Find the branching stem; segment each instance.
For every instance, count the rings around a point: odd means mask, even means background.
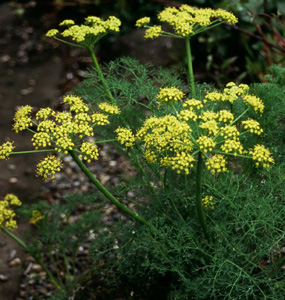
[[[90,180],[97,188],[101,193],[105,195],[108,199],[122,211],[124,212],[132,218],[141,223],[145,225],[152,226],[147,221],[136,212],[130,209],[125,205],[118,201],[118,199],[114,197],[114,195],[109,192],[100,182],[89,170],[86,166],[79,158],[76,153],[72,150],[70,150],[69,153],[80,168]]]
[[[211,239],[209,234],[205,217],[202,204],[202,177],[203,161],[202,154],[200,151],[198,154],[197,168],[196,177],[196,207],[198,215],[199,220],[204,234],[207,240],[210,241]]]
[[[196,95],[195,87],[194,82],[194,78],[193,69],[192,60],[191,49],[190,42],[190,38],[187,38],[185,39],[186,45],[187,62],[188,64],[188,72],[190,84],[192,96],[195,97]]]
[[[114,103],[114,99],[110,90],[107,84],[105,79],[98,62],[95,54],[93,48],[88,47],[88,50],[92,59],[94,66],[96,70],[97,71],[106,93],[112,104]]]

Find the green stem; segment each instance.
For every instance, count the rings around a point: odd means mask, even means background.
[[[89,170],[86,166],[79,158],[73,150],[70,150],[69,153],[80,168],[90,180],[98,189],[101,193],[102,193],[115,205],[121,210],[134,219],[145,225],[151,226],[144,218],[138,215],[139,214],[130,209],[125,205],[121,203],[111,194]]]
[[[203,161],[202,154],[200,151],[198,154],[197,168],[196,179],[196,206],[199,220],[204,234],[207,240],[210,241],[211,239],[209,234],[205,217],[202,204],[202,175]]]
[[[42,150],[36,150],[26,151],[12,152],[11,155],[18,154],[26,154],[33,153],[48,152],[55,151],[55,149],[44,149]]]
[[[185,222],[185,220],[184,219],[178,210],[171,196],[169,199],[172,207],[177,214],[180,219],[184,224]]]
[[[190,38],[187,38],[185,39],[186,45],[187,60],[188,66],[188,72],[190,83],[191,90],[193,98],[194,97],[196,97],[196,95],[194,81],[193,69],[192,62],[191,48],[190,43]]]
[[[1,230],[10,237],[18,243],[25,251],[29,253],[29,249],[27,245],[20,239],[10,231],[4,227],[2,226],[0,226],[0,230]]]
[[[107,95],[113,105],[114,102],[114,99],[108,86],[106,82],[100,67],[97,60],[96,56],[92,48],[89,47],[87,48],[90,54],[95,68],[98,73],[99,76],[105,90]]]
[[[14,240],[28,253],[33,257],[46,273],[52,282],[59,291],[62,291],[63,289],[61,286],[50,272],[42,261],[42,259],[41,258],[37,256],[32,254],[28,246],[19,238],[3,226],[0,226],[0,229],[6,234]]]
[[[63,244],[62,243],[61,248],[64,261],[64,263],[66,271],[66,276],[67,280],[71,282],[72,281],[71,276],[69,269],[69,265],[67,257],[65,252],[65,248]]]

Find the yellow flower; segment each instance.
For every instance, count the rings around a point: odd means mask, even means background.
[[[119,32],[120,29],[121,21],[117,18],[113,16],[110,16],[104,23],[105,28],[108,30],[112,31]]]
[[[38,147],[43,147],[50,146],[51,144],[52,137],[47,133],[45,132],[38,132],[37,134],[36,132],[31,140],[33,143],[33,147],[34,145],[35,149],[38,149]]]
[[[13,205],[17,206],[21,206],[22,204],[21,202],[16,195],[12,194],[7,194],[2,201],[1,199],[0,202],[0,229],[1,227],[1,226],[5,226],[7,229],[12,230],[16,228],[17,228],[17,224],[15,220],[13,219],[16,215],[14,211],[10,206]]]
[[[204,103],[206,103],[208,99],[209,100],[213,102],[224,101],[225,99],[224,95],[222,94],[224,93],[216,92],[210,92],[205,95]]]
[[[135,141],[135,137],[130,129],[126,128],[124,128],[118,127],[115,131],[117,134],[117,139],[121,144],[126,146],[127,147],[132,147],[134,145]]]
[[[76,25],[73,20],[65,20],[58,25],[63,26],[68,26],[68,28],[64,30],[61,34],[63,37],[67,37],[78,43],[82,43],[85,47],[88,43],[88,46],[93,45],[102,37],[107,33],[111,31],[118,32],[121,22],[117,17],[111,16],[105,21],[97,17],[93,16],[89,16],[84,19],[86,20],[85,24]],[[45,35],[49,37],[53,37],[58,34],[58,30],[52,29]]]
[[[174,87],[169,87],[171,88],[161,88],[159,93],[156,95],[156,99],[157,98],[160,100],[158,104],[159,106],[164,103],[166,104],[170,104],[183,99],[185,96],[183,92],[178,88]]]
[[[33,210],[32,215],[32,217],[29,222],[32,224],[35,224],[39,222],[45,218],[44,215],[42,215],[40,211],[36,210]]]
[[[72,150],[74,146],[74,144],[71,138],[66,135],[58,138],[57,139],[55,142],[56,145],[55,150],[59,152],[64,152],[66,155],[68,152],[68,150]]]
[[[76,23],[72,20],[68,19],[63,21],[58,25],[61,26],[68,26],[73,25]]]
[[[215,202],[213,198],[213,196],[207,196],[203,198],[202,201],[203,208],[206,209],[213,210],[215,207]]]
[[[226,164],[227,164],[226,160],[224,156],[220,154],[217,154],[207,159],[206,164],[208,171],[209,169],[214,176],[217,173],[219,173],[227,171]]]
[[[55,121],[59,122],[60,123],[71,123],[72,121],[72,116],[70,112],[64,111],[62,112],[57,112],[55,116]]]
[[[230,140],[232,139],[226,139],[224,143],[221,147],[221,150],[225,152],[226,153],[232,153],[236,156],[238,153],[241,154],[243,153],[243,147],[240,142],[240,141],[236,139]]]
[[[104,102],[102,103],[101,103],[97,106],[104,112],[110,114],[120,114],[120,110],[117,106],[109,104],[109,103]]]
[[[13,145],[14,142],[9,142],[9,141],[5,143],[3,143],[0,147],[0,159],[8,159],[10,155],[13,151],[13,149],[16,147],[14,146]]]
[[[81,146],[80,151],[83,153],[79,155],[79,157],[87,161],[87,162],[91,162],[91,159],[97,160],[99,155],[99,153],[97,145],[93,143],[88,142],[84,142]]]
[[[212,111],[207,111],[209,110],[205,111],[201,114],[200,119],[202,119],[204,121],[211,121],[217,118],[218,118],[218,114]]]
[[[254,160],[257,167],[262,166],[260,167],[269,168],[270,166],[270,164],[274,164],[274,160],[271,155],[270,151],[267,149],[266,149],[264,145],[258,145],[260,144],[256,145],[255,144],[254,148],[249,151],[249,155],[251,155],[253,160]]]
[[[177,117],[182,120],[187,121],[191,120],[196,121],[198,117],[196,113],[191,106],[190,109],[181,110],[179,114],[178,113]]]
[[[240,135],[239,131],[237,130],[236,126],[233,126],[227,125],[221,128],[221,136],[225,137],[223,138],[226,139],[230,138],[234,139]]]
[[[15,131],[17,133],[26,129],[30,126],[32,126],[32,120],[30,116],[30,115],[32,111],[32,107],[28,105],[24,106],[22,106],[15,114],[14,119],[14,123],[15,121],[13,128]]]
[[[81,98],[77,96],[71,95],[69,95],[64,97],[63,102],[64,103],[68,104],[70,107],[70,111],[73,111],[77,113],[82,112],[87,112],[89,109],[87,104],[85,104]]]
[[[106,125],[110,123],[108,119],[108,116],[105,115],[101,113],[96,113],[91,115],[92,122],[96,124],[97,125]]]
[[[5,201],[11,204],[12,205],[21,206],[22,204],[22,203],[16,195],[9,193],[11,194],[7,194],[4,198],[4,202]]]
[[[199,126],[200,128],[207,129],[210,136],[211,135],[217,135],[219,131],[218,123],[213,119],[209,120],[205,122],[202,122]]]
[[[144,17],[136,21],[136,25],[134,26],[141,27],[142,27],[150,22],[150,18],[148,17]]]
[[[37,129],[38,131],[47,132],[54,132],[56,127],[57,126],[55,122],[51,120],[45,120],[41,122],[38,125]]]
[[[212,138],[205,136],[200,136],[197,140],[198,145],[199,143],[200,149],[204,152],[211,152],[216,145],[216,143]]]
[[[153,39],[158,37],[162,34],[162,30],[161,26],[157,25],[155,25],[146,30],[145,34],[145,38],[149,38]]]
[[[193,98],[191,99],[186,100],[183,104],[183,107],[189,107],[187,106],[192,107],[198,109],[204,108],[203,107],[203,105],[201,101]]]
[[[178,8],[172,7],[168,7],[161,11],[158,15],[158,19],[163,22],[166,22],[174,28],[176,34],[182,37],[188,37],[190,36],[202,27],[210,26],[213,22],[217,20],[226,21],[234,24],[237,22],[237,18],[231,13],[221,9],[215,10],[208,8],[203,8],[199,9],[185,4]]]
[[[48,179],[54,180],[55,178],[55,173],[60,171],[62,166],[62,165],[61,161],[54,156],[52,155],[50,155],[43,159],[37,166],[37,171],[36,169],[37,175],[43,177],[44,180],[50,180]]]
[[[253,107],[255,111],[260,111],[258,112],[263,113],[264,108],[264,104],[262,100],[254,95],[245,95],[244,97],[243,95],[243,100],[248,104]]]
[[[223,122],[232,122],[234,119],[234,115],[230,112],[226,110],[220,110],[218,114],[218,121]]]
[[[51,108],[47,107],[48,108],[41,108],[36,114],[36,119],[38,120],[42,119],[43,120],[47,120],[50,116],[54,116],[55,114],[55,113]]]
[[[226,87],[223,92],[224,96],[224,100],[226,100],[232,103],[237,100],[240,96],[245,96],[249,89],[249,86],[245,84],[240,84],[238,87],[235,83],[231,82],[227,84]]]
[[[259,135],[264,131],[262,130],[264,129],[260,128],[260,125],[258,121],[251,119],[247,119],[249,120],[242,121],[242,123],[245,129],[248,129],[251,133],[255,133],[255,134]]]
[[[46,34],[47,37],[54,37],[55,36],[60,32],[56,29],[53,29],[49,30]]]
[[[182,153],[176,153],[176,155],[172,157],[166,156],[160,160],[160,164],[167,167],[170,167],[179,174],[181,173],[185,173],[187,176],[190,172],[190,168],[193,168],[195,159],[194,158],[191,154],[184,152],[180,152]]]

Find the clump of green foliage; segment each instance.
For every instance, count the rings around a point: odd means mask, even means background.
[[[123,286],[126,294],[135,291],[134,299],[156,299],[160,296],[166,299],[279,299],[284,292],[282,245],[284,241],[284,191],[281,186],[284,179],[284,164],[279,160],[270,170],[257,174],[251,161],[241,165],[236,165],[234,170],[216,177],[205,175],[203,186],[205,192],[214,196],[215,201],[214,209],[205,209],[210,235],[214,237],[212,243],[206,245],[196,221],[195,199],[194,195],[195,183],[185,181],[182,176],[178,176],[171,170],[166,171],[167,188],[156,190],[156,194],[142,183],[142,178],[138,173],[137,177],[125,178],[127,183],[112,190],[117,196],[129,190],[136,191],[136,201],[145,201],[149,204],[139,211],[160,231],[155,232],[139,224],[120,224],[110,229],[92,243],[91,258],[94,274],[100,274],[105,279],[109,288],[118,288]],[[272,74],[267,83],[253,85],[252,90],[263,99],[267,110],[259,120],[264,128],[268,122],[267,132],[271,135],[265,138],[276,153],[284,152],[284,141],[278,137],[282,130],[282,121],[284,117],[284,91],[281,87],[283,69],[273,66],[271,70]],[[87,99],[95,99],[96,85],[92,85],[91,77],[96,75],[91,73],[87,77],[87,81],[77,90],[79,94]],[[107,73],[105,78],[108,83],[124,81],[120,75],[116,78]],[[153,88],[145,79],[142,87],[147,95]],[[213,87],[201,86],[196,90],[202,94]],[[126,80],[130,80],[135,90],[136,84],[136,76],[128,76]],[[128,104],[130,119],[137,109]],[[181,217],[177,219],[177,213],[169,203],[171,198]],[[275,123],[274,131],[268,129]],[[196,175],[193,170],[190,176]],[[123,63],[129,62],[125,58]],[[273,138],[276,131],[277,137]],[[248,170],[244,174],[243,169]]]

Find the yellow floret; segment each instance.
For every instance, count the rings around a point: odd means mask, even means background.
[[[49,30],[46,34],[47,37],[54,37],[55,36],[60,32],[56,29],[53,29]]]
[[[100,126],[106,125],[110,123],[108,119],[108,116],[101,113],[96,113],[91,115],[92,122],[96,124],[97,125],[102,125]]]
[[[36,132],[31,140],[35,149],[38,149],[38,147],[43,147],[50,146],[51,144],[52,137],[46,132],[38,132],[37,134]]]
[[[146,30],[145,34],[145,38],[149,38],[153,39],[158,37],[162,34],[162,30],[161,26],[157,25],[155,25]]]
[[[35,224],[39,222],[45,218],[44,215],[42,215],[40,211],[36,210],[33,210],[32,215],[32,217],[29,222],[32,224]]]
[[[102,103],[101,103],[97,106],[104,112],[110,114],[120,114],[120,110],[116,105],[112,105],[108,103],[104,102]]]
[[[206,209],[213,210],[215,207],[215,202],[213,198],[213,196],[207,196],[203,198],[202,201],[203,208]]]
[[[32,111],[32,107],[28,105],[24,106],[23,106],[15,113],[14,120],[14,124],[13,128],[15,131],[17,133],[26,129],[30,126],[32,126],[32,120],[30,116],[30,115]]]
[[[127,128],[123,128],[119,127],[115,130],[115,132],[117,135],[117,139],[121,144],[126,146],[127,147],[132,147],[134,145],[135,141],[135,137],[131,130]]]
[[[262,130],[264,129],[260,128],[260,125],[258,121],[251,119],[247,119],[249,120],[242,121],[242,123],[245,129],[248,129],[251,133],[255,133],[255,134],[259,135],[264,131]]]
[[[97,160],[99,155],[99,153],[97,145],[93,143],[88,142],[84,142],[81,146],[80,150],[82,153],[78,156],[81,158],[87,161],[87,162],[91,162],[91,159]]]
[[[220,154],[217,154],[207,159],[206,164],[208,171],[209,169],[214,176],[217,173],[219,173],[227,171],[227,170],[226,166],[227,162],[224,156]]]
[[[68,19],[63,21],[58,25],[61,26],[68,26],[73,25],[76,23],[72,20]]]
[[[174,87],[169,87],[171,88],[160,88],[160,92],[155,96],[160,100],[158,104],[159,104],[159,107],[162,104],[170,104],[183,99],[185,96],[183,92],[178,88]]]
[[[200,149],[204,152],[211,152],[216,145],[216,142],[211,138],[207,136],[200,136],[197,140],[198,145],[199,143]]]
[[[43,177],[44,180],[50,180],[48,179],[54,180],[55,178],[55,173],[60,171],[62,166],[62,164],[60,160],[55,157],[56,156],[50,155],[52,156],[48,156],[41,161],[37,166],[37,171],[36,169],[37,176],[39,176]]]
[[[262,166],[260,167],[269,168],[270,166],[270,164],[274,164],[274,160],[271,155],[270,151],[267,149],[266,149],[264,145],[255,145],[254,148],[249,151],[249,155],[251,155],[253,160],[254,160],[257,167]]]
[[[9,142],[9,141],[5,143],[3,143],[0,147],[0,159],[8,159],[10,155],[13,151],[13,149],[16,147],[14,146],[13,145],[14,142]]]
[[[248,104],[253,107],[255,111],[260,111],[258,112],[263,113],[264,108],[264,104],[262,100],[254,95],[245,95],[244,97],[243,95],[243,100]]]
[[[148,17],[144,17],[136,21],[136,25],[134,26],[141,27],[142,27],[150,22],[150,18]]]

